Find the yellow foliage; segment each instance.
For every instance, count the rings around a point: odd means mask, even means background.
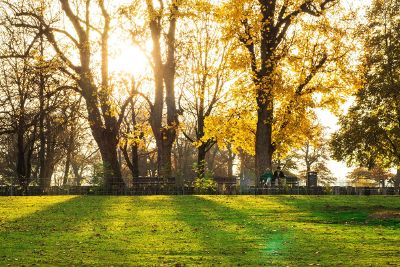
[[[289,151],[300,147],[304,142],[308,130],[316,119],[316,109],[328,109],[335,113],[339,112],[341,106],[347,97],[357,91],[362,83],[361,74],[361,54],[357,53],[360,43],[352,34],[355,30],[348,21],[355,18],[355,14],[345,10],[340,4],[324,12],[324,16],[315,17],[310,15],[298,16],[292,22],[282,43],[274,50],[264,66],[273,68],[273,76],[263,77],[260,87],[255,84],[255,74],[250,68],[251,59],[246,46],[254,44],[255,54],[255,67],[259,69],[262,64],[259,47],[261,41],[260,28],[271,21],[261,21],[261,8],[258,1],[248,0],[231,0],[223,3],[216,12],[218,20],[223,26],[224,38],[236,40],[238,48],[230,59],[230,68],[247,70],[247,75],[242,75],[230,88],[233,98],[233,103],[217,116],[206,119],[207,137],[216,139],[223,148],[226,143],[231,143],[234,149],[241,149],[250,154],[254,155],[254,143],[257,119],[257,106],[255,101],[258,90],[265,90],[272,93],[274,116],[272,125],[273,131],[272,139],[278,155],[283,157]],[[280,10],[282,5],[286,5],[286,14],[298,10],[303,1],[277,1],[276,10]],[[317,6],[319,1],[314,1]],[[249,25],[246,30],[245,24]]]

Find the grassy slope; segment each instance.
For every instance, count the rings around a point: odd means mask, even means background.
[[[374,212],[387,210],[400,212],[400,197],[314,197],[302,196],[298,197],[282,196],[273,197],[235,196],[160,196],[138,197],[0,197],[0,265],[81,265],[117,266],[126,265],[197,265],[252,266],[256,265],[301,266],[307,265],[336,266],[352,265],[359,266],[369,266],[400,265],[400,219],[372,219],[368,216]]]

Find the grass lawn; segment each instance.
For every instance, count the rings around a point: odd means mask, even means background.
[[[310,265],[333,266],[400,266],[400,197],[371,196],[367,197],[349,196],[295,196],[150,196],[138,197],[72,196],[52,196],[48,197],[0,197],[0,266],[62,265],[75,266],[89,265],[106,266],[144,265],[157,266],[213,265],[232,266],[306,266]]]

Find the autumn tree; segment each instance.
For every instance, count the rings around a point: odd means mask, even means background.
[[[182,3],[177,0],[168,1],[164,0],[156,1],[147,0],[145,1],[134,1],[128,6],[121,8],[121,14],[126,17],[132,26],[129,30],[133,43],[141,48],[148,57],[153,76],[154,84],[154,92],[151,97],[142,95],[147,101],[150,107],[150,123],[156,141],[157,149],[158,175],[162,177],[168,177],[172,176],[172,170],[171,157],[173,144],[176,138],[179,122],[178,118],[179,112],[176,106],[175,86],[176,66],[177,21],[182,14],[179,10]],[[149,37],[152,42],[152,52],[149,54],[144,45]]]
[[[117,110],[112,94],[109,77],[108,63],[109,49],[108,41],[111,29],[111,17],[103,0],[93,1],[86,0],[75,3],[68,0],[62,0],[55,2],[49,2],[47,6],[35,6],[35,2],[21,6],[8,4],[8,8],[13,10],[15,16],[13,22],[14,26],[34,29],[45,37],[52,46],[62,63],[60,70],[72,80],[71,88],[78,92],[85,100],[89,123],[94,138],[98,145],[103,162],[104,176],[108,188],[115,188],[123,186],[124,182],[122,178],[117,153],[120,126],[124,112],[129,100],[123,105],[121,110]],[[63,26],[58,19],[50,16],[52,12],[45,12],[51,7],[60,9],[68,24]],[[96,62],[99,62],[99,68],[96,67]],[[98,58],[92,58],[97,54]]]
[[[148,139],[152,140],[150,136],[151,132],[148,121],[149,115],[148,105],[137,93],[130,101],[126,109],[126,113],[122,122],[122,130],[120,142],[120,146],[126,166],[129,170],[133,179],[138,178],[142,173],[142,177],[146,175],[147,168],[140,168],[141,162],[146,159],[146,155],[153,152],[146,149],[146,142],[148,145]],[[119,87],[125,88],[125,92],[128,93],[131,91],[140,91],[141,81],[136,81],[131,77],[130,81],[129,81],[122,77]]]
[[[390,179],[392,175],[381,167],[379,166],[374,166],[373,168],[369,169],[364,167],[360,167],[355,169],[351,172],[349,174],[347,178],[349,179],[351,184],[354,186],[373,186],[384,185],[384,183]]]
[[[236,37],[242,44],[248,55],[240,56],[241,60],[250,66],[255,92],[254,96],[257,109],[257,120],[255,140],[256,173],[257,177],[267,169],[272,167],[272,157],[277,145],[273,135],[274,130],[278,135],[287,127],[286,120],[290,121],[297,109],[299,103],[304,106],[300,107],[304,110],[314,103],[307,102],[315,92],[327,93],[333,96],[332,84],[322,86],[324,77],[317,75],[324,72],[328,73],[333,66],[333,62],[345,55],[345,51],[340,49],[340,43],[344,35],[342,29],[336,28],[327,15],[328,10],[333,10],[338,2],[334,0],[314,1],[244,1],[229,1],[221,12],[227,12],[226,19],[227,23],[226,27],[227,35]],[[299,71],[293,68],[298,62],[297,60],[291,61],[287,58],[297,59],[303,62]],[[287,84],[284,78],[286,76],[292,77]],[[329,31],[339,34],[333,37]],[[280,126],[276,125],[277,121],[280,121]]]
[[[198,1],[193,7],[192,16],[183,20],[182,25],[186,30],[184,33],[184,42],[179,48],[184,57],[180,60],[182,76],[180,85],[182,94],[179,97],[179,104],[184,113],[183,120],[183,133],[188,140],[196,146],[197,150],[197,177],[204,177],[206,167],[205,162],[206,155],[210,148],[216,143],[215,139],[206,137],[205,131],[205,120],[210,116],[215,114],[215,110],[221,102],[226,102],[228,89],[226,85],[229,80],[233,79],[233,72],[229,67],[228,61],[232,51],[232,47],[231,42],[223,40],[221,31],[214,15],[214,6],[210,3],[202,1]],[[193,134],[189,131],[194,128]],[[197,25],[192,28],[191,25]]]
[[[324,184],[332,184],[336,179],[328,167],[327,163],[330,158],[330,153],[329,146],[328,135],[323,127],[319,124],[314,124],[309,128],[305,134],[306,138],[302,146],[299,150],[295,151],[295,158],[297,162],[297,168],[300,172],[301,178],[306,179],[307,177],[307,173],[311,171],[316,171],[318,174],[318,181]]]
[[[126,133],[125,137],[121,140],[122,142],[120,146],[122,152],[126,163],[128,167],[131,172],[132,178],[136,178],[139,177],[139,147],[141,140],[143,136],[143,132],[140,128],[141,124],[138,123],[138,114],[137,108],[138,104],[137,99],[132,99],[129,105],[129,109],[127,113],[127,117],[124,118],[124,125],[126,128]]]

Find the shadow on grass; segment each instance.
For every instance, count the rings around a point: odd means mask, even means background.
[[[204,248],[203,253],[212,258],[217,263],[224,265],[264,266],[276,263],[285,264],[283,253],[285,252],[285,243],[290,236],[285,226],[280,228],[274,223],[266,223],[260,220],[256,220],[247,213],[224,205],[218,201],[213,201],[212,198],[219,198],[215,196],[211,197],[203,196],[185,196],[173,200],[177,210],[177,220],[181,220],[190,226],[190,231],[194,232],[194,238],[201,241]],[[223,198],[229,201],[229,197],[222,197],[221,202]]]
[[[115,243],[110,243],[108,239],[103,237],[106,230],[104,227],[104,213],[107,208],[108,197],[75,197],[62,202],[57,203],[46,208],[28,215],[6,223],[0,229],[0,240],[2,245],[0,251],[0,259],[7,264],[14,265],[33,265],[37,264],[64,265],[75,265],[98,264],[103,259],[109,257],[110,250],[118,249]],[[101,249],[95,249],[102,243]]]
[[[182,233],[183,224],[177,223],[175,207],[169,197],[114,197],[93,196],[89,197],[76,197],[63,202],[59,202],[38,211],[14,220],[9,220],[0,226],[0,262],[12,265],[56,265],[79,266],[88,265],[107,266],[111,265],[124,266],[150,266],[185,264],[200,264],[204,261],[192,256],[198,247],[197,241],[188,233]],[[213,264],[209,260],[208,265]]]
[[[297,265],[318,264],[326,266],[375,266],[398,265],[398,255],[400,251],[397,244],[400,240],[398,222],[390,220],[384,221],[370,219],[369,214],[381,210],[395,210],[399,208],[400,198],[372,197],[314,196],[280,196],[276,197],[259,197],[259,201],[264,201],[266,206],[273,200],[288,208],[287,212],[296,211],[288,216],[290,223],[295,228],[292,232],[292,241],[287,246],[290,262]]]
[[[303,196],[297,197],[283,196],[279,199],[286,205],[288,205],[298,210],[306,212],[310,214],[307,219],[316,223],[360,225],[373,226],[382,226],[396,228],[400,228],[400,218],[397,217],[400,213],[400,198],[391,196],[384,197],[364,196]],[[378,214],[387,212],[386,217],[379,218]],[[391,218],[390,214],[396,215]]]
[[[6,221],[0,225],[0,262],[12,265],[97,265],[101,266],[114,265],[150,265],[154,266],[179,264],[184,265],[220,265],[225,266],[240,265],[250,266],[322,264],[320,265],[346,265],[346,260],[351,260],[353,264],[364,265],[370,261],[385,265],[398,255],[398,231],[390,231],[385,227],[375,227],[367,225],[346,225],[331,211],[343,207],[354,207],[366,212],[378,207],[396,208],[399,199],[385,206],[385,200],[358,199],[354,204],[351,198],[342,199],[278,196],[280,197],[222,196],[155,196],[153,197],[76,197],[13,220]],[[353,210],[342,210],[341,212],[353,212]]]

